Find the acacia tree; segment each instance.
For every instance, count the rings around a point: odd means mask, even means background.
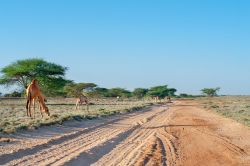
[[[94,90],[88,93],[89,96],[94,97],[108,97],[109,95],[109,89],[100,87],[96,87],[95,89],[94,87]]]
[[[176,92],[178,91],[174,88],[169,88],[168,91],[168,96],[175,96],[175,92]]]
[[[64,88],[64,89],[67,94],[67,96],[72,97],[78,97],[84,93],[84,92],[87,93],[92,92],[97,85],[93,83],[71,83],[67,84]]]
[[[218,87],[216,88],[205,88],[201,90],[203,94],[210,97],[217,96],[217,92],[221,89]]]
[[[126,98],[131,97],[131,92],[125,89],[121,88],[112,88],[108,90],[107,98],[108,97],[117,97],[118,96]]]
[[[131,92],[133,93],[133,97],[134,96],[137,98],[142,98],[147,94],[148,90],[148,89],[141,88],[137,88],[133,90],[135,91]]]
[[[148,90],[147,95],[152,97],[156,97],[157,96],[161,98],[163,98],[167,96],[175,96],[175,93],[177,90],[173,88],[168,88],[168,86],[166,85],[162,85],[164,86],[158,86],[152,87]]]
[[[26,89],[28,85],[31,81],[33,79],[37,79],[43,91],[46,95],[55,95],[62,94],[63,92],[63,88],[65,84],[71,82],[71,81],[65,79],[64,76],[67,69],[68,68],[52,63],[48,62],[42,59],[37,58],[33,58],[31,59],[19,60],[1,69],[2,76],[0,78],[0,84],[8,86],[13,85],[17,85],[21,87],[22,89]]]
[[[159,86],[151,87],[148,92],[147,95],[152,97],[156,97],[157,96],[161,98],[165,98],[163,97],[168,96],[168,90],[167,85],[162,85],[164,86]]]

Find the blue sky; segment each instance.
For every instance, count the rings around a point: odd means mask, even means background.
[[[37,57],[69,67],[66,77],[77,82],[94,82],[103,87],[123,87],[131,90],[136,87],[148,87],[165,84],[178,89],[179,93],[186,93],[199,94],[201,89],[205,87],[221,87],[221,94],[244,95],[250,95],[250,9],[250,1],[237,0],[233,1],[213,0],[163,0],[115,0],[90,0],[80,1],[47,0],[27,1],[1,0],[0,5],[0,68],[20,59]],[[0,92],[5,90],[0,87]]]

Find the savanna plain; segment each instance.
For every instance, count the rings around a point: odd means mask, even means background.
[[[0,165],[109,165],[183,165],[187,166],[200,165],[250,165],[250,97],[246,96],[223,96],[221,97],[215,97],[185,98],[173,99],[171,103],[165,101],[139,100],[128,99],[124,100],[110,99],[92,99],[88,110],[84,104],[79,110],[75,110],[74,105],[74,99],[70,98],[48,98],[47,106],[49,107],[51,114],[49,118],[46,114],[42,119],[37,107],[35,118],[31,118],[27,117],[25,107],[25,99],[0,99]]]

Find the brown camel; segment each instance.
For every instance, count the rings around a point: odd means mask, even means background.
[[[49,117],[50,115],[48,108],[45,104],[45,98],[42,94],[40,88],[36,79],[33,79],[32,81],[26,90],[27,99],[26,108],[27,112],[27,116],[32,117],[31,110],[31,106],[33,101],[34,111],[34,117],[35,115],[35,102],[38,101],[41,115],[43,118],[43,113],[41,112],[45,112]]]
[[[84,95],[82,95],[76,99],[76,105],[75,109],[77,110],[80,106],[81,105],[84,103],[85,105],[86,103],[87,109],[88,111],[88,103],[89,105],[88,98]]]
[[[171,97],[170,96],[166,96],[165,99],[168,103],[169,103],[173,102],[171,101]]]
[[[153,98],[155,102],[156,102],[160,101],[160,97],[158,96],[154,96]]]

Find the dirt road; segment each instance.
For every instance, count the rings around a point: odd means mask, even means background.
[[[14,135],[9,139],[3,138],[0,142],[0,165],[82,165],[122,165],[120,166],[129,165],[183,165],[187,166],[202,165],[250,165],[250,129],[229,119],[224,118],[210,111],[207,111],[201,108],[193,101],[177,101],[170,106],[156,106],[142,111],[89,121],[79,122],[69,122],[62,126],[45,127],[32,132],[25,132]]]

